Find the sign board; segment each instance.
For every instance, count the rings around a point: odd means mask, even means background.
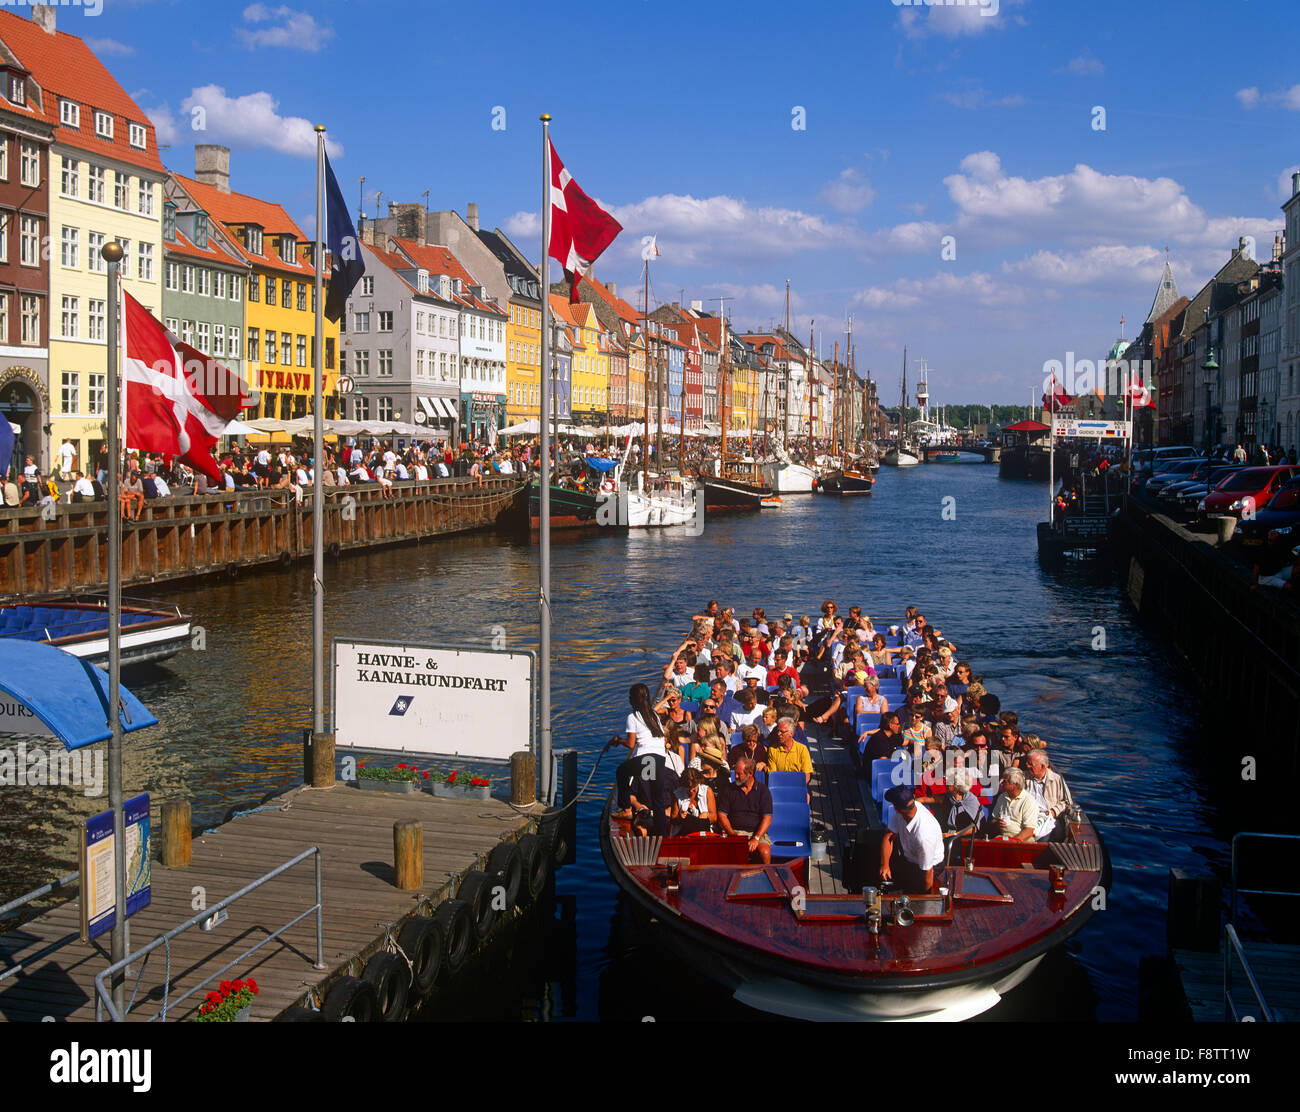
[[[51,737],[56,736],[54,732],[24,704],[8,695],[0,695],[0,734],[21,734],[34,736]]]
[[[421,645],[393,642],[333,641],[334,729],[337,747],[452,756],[508,761],[511,753],[533,747],[535,657],[532,653]]]
[[[81,863],[81,917],[82,939],[87,942],[115,926],[116,892],[113,811],[87,818],[82,828]],[[150,796],[146,792],[123,802],[124,818],[127,889],[125,906],[128,917],[151,902]]]
[[[1054,422],[1054,435],[1058,437],[1074,437],[1104,439],[1119,439],[1128,440],[1131,436],[1131,421],[1086,420],[1071,418],[1062,418],[1058,416]]]

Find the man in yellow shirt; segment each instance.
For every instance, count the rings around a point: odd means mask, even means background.
[[[794,722],[788,718],[781,718],[768,741],[768,750],[767,763],[769,771],[800,771],[810,783],[813,771],[810,753],[808,748],[794,739]],[[810,806],[811,799],[809,793],[808,802]]]

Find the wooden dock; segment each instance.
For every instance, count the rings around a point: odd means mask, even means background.
[[[466,872],[481,865],[499,840],[514,840],[537,829],[540,817],[525,814],[502,801],[441,800],[424,793],[402,795],[362,791],[353,784],[338,783],[331,789],[296,788],[194,840],[191,865],[168,869],[155,860],[152,867],[152,903],[129,919],[133,951],[311,847],[319,847],[323,866],[324,944],[325,971],[315,971],[316,945],[315,915],[309,916],[225,974],[220,979],[255,977],[260,989],[249,1018],[270,1021],[292,1006],[320,999],[338,976],[358,976],[366,961],[406,919],[453,896]],[[208,932],[193,928],[171,941],[169,994],[173,999],[315,904],[315,862],[310,858],[231,905],[228,919]],[[0,984],[0,1017],[9,1021],[85,1021],[95,1019],[94,977],[110,964],[107,934],[88,945],[75,941]],[[79,903],[76,898],[0,937],[0,969],[12,966],[48,943],[79,932]],[[147,1020],[161,1012],[169,958],[161,946],[126,979],[126,998],[136,993],[128,1020]],[[394,822],[417,819],[423,826],[424,885],[417,891],[401,891],[393,885]],[[193,1019],[211,985],[168,1012],[167,1019]],[[154,801],[153,830],[159,830],[159,801]]]
[[[1300,1021],[1300,946],[1269,944],[1242,940],[1242,947],[1275,1021]],[[1218,953],[1175,949],[1170,955],[1193,1022],[1225,1023],[1224,980],[1224,956],[1221,948]],[[1240,1017],[1251,1016],[1256,1022],[1263,1018],[1254,994],[1239,964],[1235,962],[1232,974],[1232,1000]]]
[[[299,506],[290,490],[261,490],[197,496],[174,496],[146,503],[139,520],[123,523],[122,570],[124,587],[229,573],[261,565],[287,565],[312,557],[313,509],[310,492]],[[378,485],[325,488],[325,544],[330,555],[494,526],[513,509],[523,514],[524,477],[502,474],[478,480],[465,478],[394,484],[392,498],[384,498]],[[40,509],[0,509],[0,599],[21,597],[25,601],[81,590],[100,590],[106,586],[108,565],[106,502],[53,506],[50,520]]]

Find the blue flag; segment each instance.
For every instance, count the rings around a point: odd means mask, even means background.
[[[359,240],[337,182],[326,155],[325,159],[326,191],[326,215],[327,245],[331,257],[328,287],[324,308],[324,316],[333,323],[339,321],[345,312],[347,299],[365,271]]]
[[[9,421],[4,414],[0,412],[0,479],[4,478],[11,464],[15,443],[15,438]]]

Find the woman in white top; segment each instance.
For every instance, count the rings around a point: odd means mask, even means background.
[[[636,684],[629,690],[629,701],[632,711],[628,716],[625,744],[632,755],[620,765],[616,777],[618,816],[632,818],[632,834],[647,833],[659,836],[668,834],[668,818],[672,803],[671,793],[675,777],[670,777],[663,727],[651,704],[648,688],[643,684]]]
[[[704,780],[702,772],[697,768],[688,768],[681,783],[674,794],[671,817],[675,824],[674,833],[683,834],[705,833],[710,831],[717,820],[716,799],[713,790]]]
[[[857,698],[855,709],[855,716],[864,713],[882,714],[888,711],[889,707],[887,698],[879,694],[879,681],[874,678],[868,678],[865,682],[866,694]]]
[[[663,727],[658,716],[651,707],[648,689],[643,683],[632,686],[629,696],[629,702],[633,709],[627,717],[627,735],[625,743],[633,758],[649,755],[666,756]]]

